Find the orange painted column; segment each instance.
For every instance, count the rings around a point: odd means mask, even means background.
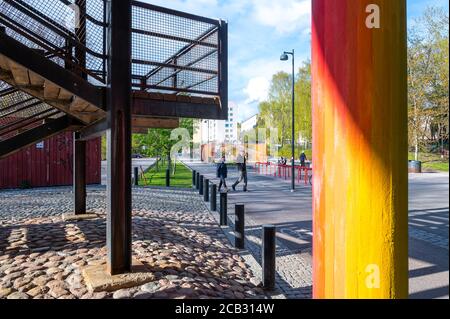
[[[408,201],[407,150],[407,59],[406,36],[406,0],[313,0],[312,60],[313,138],[313,297],[318,298],[408,298],[408,238],[407,209]]]

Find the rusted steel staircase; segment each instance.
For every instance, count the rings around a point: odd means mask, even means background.
[[[0,158],[65,130],[78,131],[85,138],[95,137],[107,130],[107,65],[108,61],[106,9],[105,0],[65,0],[45,1],[23,0],[2,0],[0,4]],[[132,101],[131,107],[133,132],[144,133],[150,127],[177,128],[181,117],[225,119],[227,112],[226,24],[222,21],[209,19],[133,1],[132,12]],[[73,26],[69,21],[73,12],[77,18]],[[74,4],[79,11],[73,11]]]
[[[45,57],[44,52],[31,49],[18,41],[8,36],[0,30],[0,79],[13,87],[18,89],[67,114],[78,120],[84,124],[90,124],[103,118],[106,116],[104,98],[104,88],[93,85],[72,72],[61,67]]]

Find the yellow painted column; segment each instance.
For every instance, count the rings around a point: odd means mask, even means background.
[[[313,136],[313,169],[313,294],[315,298],[408,298],[408,237],[407,210],[408,200],[407,151],[407,57],[406,34],[406,0],[313,0],[312,62]]]

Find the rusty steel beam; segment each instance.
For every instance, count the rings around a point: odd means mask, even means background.
[[[153,128],[172,129],[180,127],[179,126],[179,119],[177,118],[174,119],[170,118],[163,118],[143,117],[133,117],[132,120],[132,127],[135,128],[146,128],[144,129]]]
[[[108,100],[107,117],[108,126],[107,137],[108,148],[107,157],[107,254],[107,271],[112,275],[130,272],[132,263],[131,252],[132,245],[131,230],[132,225],[131,204],[131,81],[131,0],[107,0],[108,23],[109,53],[107,102]]]

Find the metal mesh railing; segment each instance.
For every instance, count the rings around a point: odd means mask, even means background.
[[[42,0],[38,1],[32,0],[1,0],[0,5],[0,23],[6,27],[7,34],[31,48],[44,50],[46,56],[59,65],[67,68],[96,83],[106,83],[105,29],[106,31],[104,0]],[[82,8],[86,9],[84,14]]]
[[[194,95],[208,95],[217,96],[221,95],[224,76],[226,69],[222,67],[221,61],[227,59],[224,43],[223,25],[221,21],[188,14],[136,1],[132,1],[132,86],[134,90],[144,90],[152,92],[183,93]],[[5,25],[7,34],[30,47],[43,50],[46,56],[54,62],[87,78],[92,84],[103,85],[107,79],[107,62],[106,33],[107,29],[105,0],[0,0],[0,25]],[[74,12],[70,6],[75,4],[85,13],[80,15],[78,28],[72,23]]]
[[[219,74],[220,44],[219,39],[220,25],[219,21],[199,17],[138,2],[133,2],[132,19],[132,66],[133,88],[155,92],[159,91],[173,93],[183,92],[196,94],[219,95]]]

